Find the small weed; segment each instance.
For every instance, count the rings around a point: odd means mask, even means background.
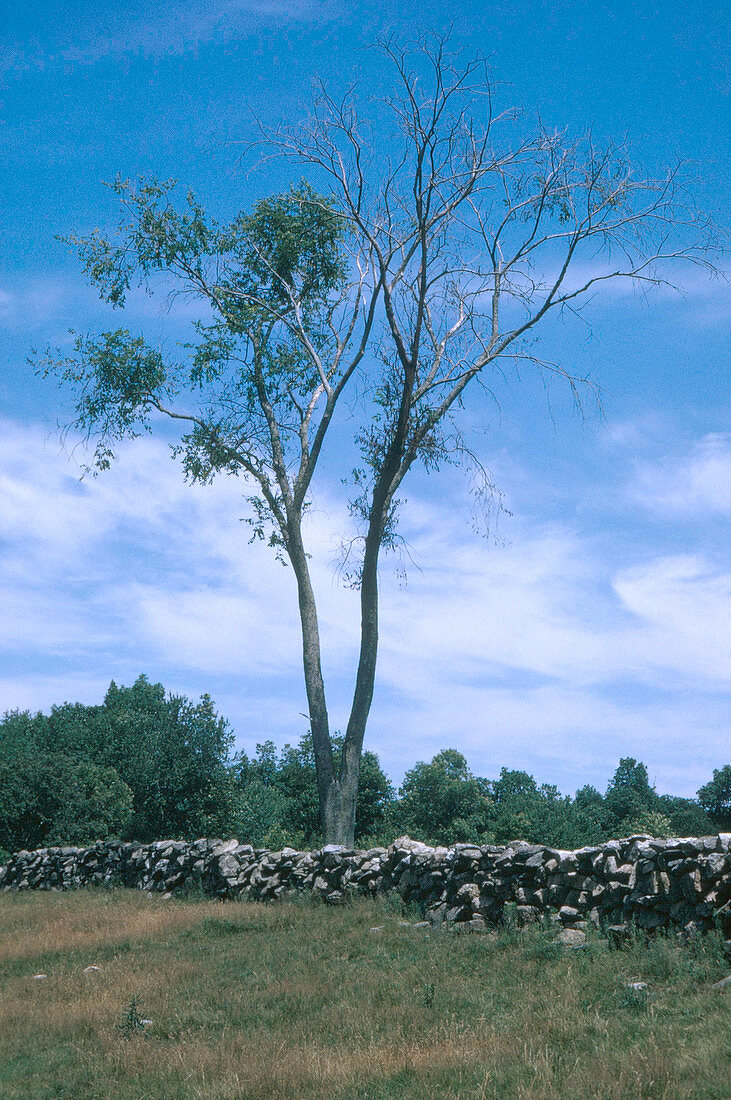
[[[650,996],[646,983],[637,981],[629,984],[625,990],[624,994],[620,1001],[620,1007],[627,1009],[636,1014],[641,1014],[646,1012],[649,1005]]]
[[[139,997],[133,995],[123,1013],[121,1022],[116,1026],[123,1034],[126,1039],[130,1039],[134,1034],[138,1034],[144,1031],[147,1022],[143,1017],[140,1011],[140,1006],[141,1002]]]
[[[513,931],[517,928],[518,924],[517,903],[509,901],[504,904],[501,920],[501,924],[504,929],[508,931]]]
[[[434,981],[428,981],[423,984],[421,1002],[424,1007],[429,1008],[434,1005],[436,989]]]

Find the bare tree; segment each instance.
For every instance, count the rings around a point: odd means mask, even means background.
[[[184,430],[178,451],[188,478],[205,482],[218,473],[239,474],[249,485],[254,527],[291,565],[297,582],[305,678],[325,842],[353,845],[360,756],[374,689],[378,643],[378,570],[381,550],[394,545],[398,489],[415,462],[431,467],[463,447],[457,416],[471,382],[486,385],[508,356],[523,358],[540,371],[557,373],[578,397],[585,380],[531,353],[529,338],[550,313],[579,310],[606,281],[627,280],[647,285],[673,281],[682,262],[711,270],[717,239],[709,222],[695,211],[678,166],[658,180],[636,174],[622,146],[598,147],[589,135],[574,139],[536,124],[531,133],[522,114],[494,111],[495,88],[484,58],[462,63],[439,41],[410,53],[387,41],[379,46],[394,68],[396,91],[378,110],[378,129],[369,131],[356,113],[354,92],[337,101],[321,87],[308,123],[297,129],[261,130],[267,154],[295,158],[317,181],[260,203],[224,228],[209,220],[190,194],[185,214],[171,207],[168,184],[115,184],[125,212],[116,243],[98,234],[76,241],[88,275],[111,305],[121,305],[135,273],[146,283],[160,270],[210,305],[215,319],[197,326],[199,341],[186,362],[174,364],[126,330],[78,339],[73,357],[50,355],[45,365],[77,388],[76,426],[96,439],[96,465],[108,466],[115,441],[149,426],[155,413],[179,422]],[[361,593],[361,640],[353,698],[339,769],[334,766],[315,601],[302,527],[316,468],[341,399],[359,377],[361,421],[354,437],[363,455],[351,508],[359,523],[359,551],[350,575]]]

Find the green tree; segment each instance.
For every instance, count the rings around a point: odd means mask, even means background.
[[[162,684],[151,684],[143,675],[130,687],[119,687],[112,681],[102,705],[65,704],[53,707],[49,715],[7,714],[0,724],[0,759],[3,769],[0,798],[0,816],[7,821],[20,821],[24,816],[13,815],[12,804],[25,805],[26,838],[60,837],[65,828],[67,841],[82,833],[87,839],[93,836],[87,821],[99,824],[94,840],[116,832],[145,841],[170,836],[191,837],[226,830],[231,819],[234,786],[229,767],[229,752],[234,740],[226,722],[217,716],[207,694],[197,703],[176,695],[166,695]],[[104,809],[101,775],[109,776],[112,809]],[[80,792],[88,790],[88,814]],[[125,808],[127,793],[132,800],[129,814]],[[75,768],[80,781],[72,783]],[[69,813],[62,813],[65,798]]]
[[[143,675],[130,687],[118,687],[113,681],[106,695],[100,716],[105,742],[98,758],[117,769],[134,794],[134,814],[128,831],[138,839],[158,839],[164,836],[188,837],[215,834],[225,828],[231,783],[228,766],[233,737],[227,722],[216,714],[211,698],[205,693],[197,704],[181,696],[166,694],[162,684],[152,684]]]
[[[257,828],[252,820],[248,835],[258,835],[264,840],[277,829],[277,835],[291,844],[299,841],[309,844],[319,842],[321,835],[316,767],[312,736],[307,732],[296,746],[286,745],[277,759],[275,744],[270,741],[257,746],[257,757],[251,761],[244,753],[238,758],[235,768],[236,780],[245,802],[254,797],[260,800],[270,822],[269,829]],[[356,839],[377,833],[384,823],[389,806],[394,796],[393,787],[381,767],[376,753],[365,751],[362,757],[356,813]],[[336,765],[343,748],[344,737],[336,732],[333,736],[334,757]],[[276,821],[270,819],[276,806]]]
[[[429,763],[419,762],[405,775],[398,802],[393,806],[392,821],[398,821],[399,827],[424,840],[441,843],[492,839],[490,829],[493,816],[493,804],[488,792],[489,785],[471,772],[463,755],[455,749],[446,749],[437,754]]]
[[[0,848],[11,851],[63,844],[82,845],[104,838],[122,835],[130,822],[133,810],[133,795],[116,770],[63,754],[28,752],[16,756],[12,763],[4,759],[0,764]]]
[[[605,823],[612,832],[622,831],[633,824],[641,825],[641,815],[660,811],[659,799],[655,790],[650,784],[646,765],[629,757],[622,758],[608,786],[604,801],[606,814]],[[635,831],[647,831],[639,828]]]
[[[494,830],[496,840],[502,842],[512,839],[524,839],[531,842],[547,844],[562,848],[570,848],[597,841],[601,836],[601,827],[593,811],[597,804],[586,788],[582,793],[582,798],[575,801],[561,794],[554,785],[544,784],[538,785],[534,777],[525,772],[502,768],[498,779],[489,785],[495,804]]]
[[[479,381],[489,388],[511,355],[567,381],[576,395],[578,383],[561,365],[536,360],[530,343],[548,316],[575,311],[609,280],[661,283],[682,259],[707,265],[715,241],[707,223],[686,205],[677,169],[654,181],[636,172],[622,148],[535,127],[533,134],[512,112],[493,113],[495,89],[484,58],[462,63],[439,43],[410,55],[388,42],[381,47],[392,64],[396,90],[386,101],[379,133],[362,126],[350,96],[339,102],[323,92],[303,129],[270,133],[270,151],[293,159],[323,182],[319,192],[307,183],[262,201],[224,226],[208,216],[192,194],[176,209],[172,183],[118,181],[112,186],[122,210],[118,234],[72,238],[90,281],[111,306],[123,308],[132,282],[181,292],[200,301],[202,317],[186,356],[168,356],[125,327],[77,338],[73,354],[49,353],[44,366],[76,392],[74,427],[95,442],[95,467],[106,469],[119,442],[168,421],[182,431],[177,452],[187,478],[204,483],[221,474],[241,477],[248,489],[254,535],[265,539],[294,570],[300,615],[304,677],[315,759],[321,827],[326,840],[352,845],[363,740],[373,695],[378,645],[379,558],[397,539],[398,491],[415,464],[433,472],[443,461],[470,459],[455,416]],[[347,390],[354,453],[341,446],[356,530],[343,533],[353,549],[346,573],[361,594],[361,643],[343,749],[336,764],[320,658],[320,633],[303,526],[319,460]]]
[[[712,779],[698,790],[698,798],[702,807],[717,826],[731,827],[731,765],[725,765],[720,769],[714,769]]]
[[[713,820],[703,808],[699,801],[670,795],[659,795],[659,812],[666,816],[670,822],[670,836],[698,836],[709,835],[715,831]]]

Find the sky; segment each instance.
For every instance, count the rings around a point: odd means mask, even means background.
[[[123,445],[111,472],[81,479],[84,451],[72,436],[62,446],[56,426],[70,420],[70,394],[37,377],[26,360],[32,348],[68,347],[70,328],[88,333],[124,323],[168,344],[194,319],[189,303],[167,312],[156,299],[132,294],[126,318],[113,316],[86,284],[76,255],[59,237],[113,226],[116,210],[104,181],[150,175],[177,179],[223,219],[282,186],[277,167],[245,158],[254,116],[272,125],[306,117],[315,79],[340,92],[355,78],[365,98],[385,95],[390,77],[373,42],[392,33],[402,42],[451,29],[453,48],[487,54],[503,101],[540,115],[546,126],[625,140],[650,174],[682,158],[698,204],[729,225],[728,7],[719,0],[585,2],[409,0],[171,0],[164,7],[135,2],[3,0],[0,58],[0,709],[46,710],[62,701],[100,702],[111,679],[127,685],[141,674],[191,698],[207,691],[234,729],[237,748],[251,753],[262,740],[295,743],[307,728],[293,576],[264,547],[248,543],[242,485],[224,479],[206,487],[186,485],[164,439],[154,435]],[[727,366],[729,287],[692,270],[680,276],[681,292],[614,289],[593,300],[585,324],[547,325],[541,351],[601,386],[601,407],[577,415],[562,387],[508,371],[496,404],[468,404],[464,424],[503,495],[504,509],[485,533],[474,521],[469,482],[460,470],[414,475],[405,486],[406,577],[394,559],[384,560],[378,681],[366,741],[393,779],[447,746],[461,749],[475,773],[494,779],[502,766],[523,769],[569,794],[589,782],[604,790],[622,755],[644,760],[659,791],[689,796],[731,757],[731,539],[731,390]],[[308,525],[333,728],[346,723],[358,645],[358,595],[341,585],[336,564],[348,511],[333,463],[319,481]]]

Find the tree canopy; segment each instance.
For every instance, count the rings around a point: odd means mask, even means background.
[[[315,756],[310,732],[280,750],[270,741],[258,745],[255,754],[235,753],[229,727],[206,694],[197,702],[172,694],[141,676],[130,688],[111,684],[101,705],[65,704],[53,707],[48,715],[11,711],[0,720],[0,853],[62,844],[85,844],[112,837],[138,841],[205,836],[233,837],[260,848],[318,848],[323,843]],[[397,792],[373,752],[364,751],[358,794],[355,841],[360,846],[386,845],[404,832],[429,843],[504,843],[517,838],[567,849],[640,832],[656,835],[705,835],[731,826],[728,786],[731,764],[714,771],[712,780],[700,788],[697,800],[656,793],[643,763],[623,757],[603,794],[586,785],[572,798],[526,772],[502,767],[494,780],[475,775],[462,752],[449,747],[408,770]],[[343,735],[334,734],[335,760],[344,747]]]
[[[152,840],[168,836],[191,838],[218,832],[227,822],[231,784],[228,767],[232,736],[225,721],[216,715],[210,697],[204,695],[198,703],[165,692],[161,684],[151,684],[143,675],[130,687],[119,687],[112,681],[102,705],[65,704],[53,707],[49,715],[11,712],[0,723],[0,848],[38,847],[43,844],[87,842],[110,835]]]

